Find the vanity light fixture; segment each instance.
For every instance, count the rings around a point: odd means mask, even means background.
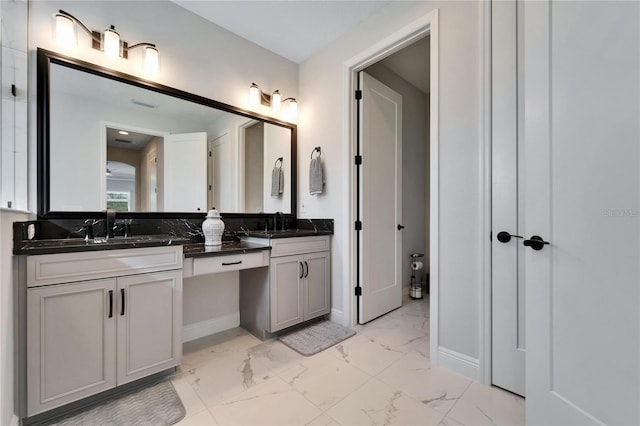
[[[77,39],[76,26],[79,27],[91,37],[93,49],[100,50],[108,57],[128,59],[128,52],[133,49],[139,47],[145,47],[143,58],[143,68],[146,73],[153,74],[157,73],[159,68],[159,52],[155,45],[151,43],[140,43],[129,46],[127,42],[123,41],[113,25],[111,25],[102,33],[91,30],[78,19],[64,10],[59,10],[55,17],[55,28],[54,37],[58,43],[68,48],[77,47]]]
[[[297,102],[295,98],[290,97],[283,100],[279,90],[275,90],[271,95],[264,93],[257,84],[253,83],[249,86],[249,105],[254,107],[260,104],[271,107],[275,111],[279,111],[283,103],[289,101],[289,114],[294,116],[297,115]]]

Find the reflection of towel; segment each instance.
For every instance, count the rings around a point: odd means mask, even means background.
[[[310,194],[321,194],[323,191],[324,179],[322,170],[322,166],[320,156],[311,159],[309,171],[309,190]]]
[[[284,173],[281,166],[275,166],[273,169],[272,174],[271,197],[278,198],[281,193],[282,195],[284,188]]]

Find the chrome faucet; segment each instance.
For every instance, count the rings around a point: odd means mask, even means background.
[[[116,211],[112,209],[106,209],[105,211],[106,215],[105,220],[105,237],[106,239],[113,238],[114,236],[114,230],[116,214]]]
[[[88,241],[93,240],[94,236],[93,235],[93,225],[95,224],[95,220],[93,219],[86,219],[83,224],[81,229],[85,232],[84,240],[88,242]]]

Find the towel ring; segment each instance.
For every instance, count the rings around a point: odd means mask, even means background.
[[[279,159],[278,157],[274,163],[274,167],[276,167],[279,160],[281,162],[280,166],[284,165],[283,164],[283,157],[279,157]]]
[[[315,152],[318,152],[318,157],[322,156],[321,155],[321,147],[319,146],[313,149],[311,153],[311,159],[313,159],[313,156]]]

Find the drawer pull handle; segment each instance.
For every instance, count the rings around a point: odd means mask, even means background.
[[[240,261],[232,262],[227,262],[229,263],[223,262],[222,265],[223,266],[237,265],[242,263],[241,259]]]
[[[112,318],[113,316],[113,290],[109,290],[108,292],[109,298],[109,311],[108,318]]]
[[[123,316],[125,315],[125,290],[124,288],[120,290],[121,296],[121,310],[120,315]]]

